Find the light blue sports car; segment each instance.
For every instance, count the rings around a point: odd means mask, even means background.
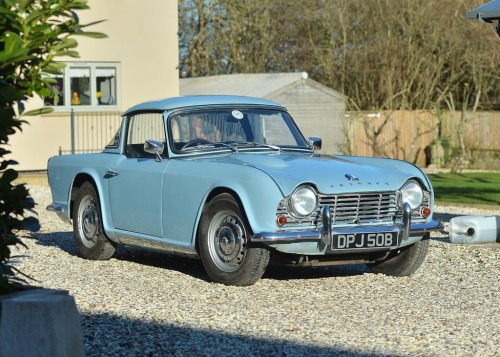
[[[441,228],[443,224],[432,219],[434,197],[430,181],[420,169],[409,163],[393,159],[343,156],[321,156],[314,152],[322,146],[319,138],[305,139],[285,108],[276,102],[255,98],[231,96],[191,96],[146,102],[133,107],[124,113],[121,128],[101,153],[51,157],[48,163],[48,174],[53,200],[47,209],[58,213],[63,220],[72,221],[76,243],[82,256],[89,259],[110,259],[118,244],[199,257],[212,281],[230,285],[251,285],[261,277],[270,262],[305,266],[351,264],[366,264],[375,272],[398,276],[409,275],[416,271],[425,259],[430,232]]]

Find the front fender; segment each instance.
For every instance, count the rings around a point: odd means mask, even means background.
[[[218,187],[213,187],[212,192],[220,190],[228,191],[232,191],[240,201],[249,224],[253,232],[259,232],[277,229],[276,222],[276,211],[279,203],[284,197],[276,183],[268,176],[265,174],[256,181],[260,184],[250,186],[242,184],[238,182],[221,182]]]
[[[269,175],[259,170],[249,166],[238,166],[227,164],[215,164],[208,162],[198,162],[194,171],[192,163],[180,160],[173,160],[165,177],[163,200],[164,204],[163,215],[163,226],[166,238],[179,242],[182,246],[195,247],[197,228],[203,212],[203,208],[207,202],[216,192],[233,192],[238,198],[246,215],[249,224],[253,232],[267,231],[276,229],[275,218],[278,205],[283,196],[279,188]]]

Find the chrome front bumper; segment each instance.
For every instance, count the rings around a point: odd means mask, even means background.
[[[366,226],[342,229],[333,229],[332,224],[330,206],[324,206],[321,211],[321,222],[316,229],[308,230],[280,230],[272,232],[262,232],[254,234],[250,239],[254,242],[259,242],[269,244],[297,242],[312,241],[322,241],[323,244],[330,245],[332,241],[333,235],[340,234],[370,233],[393,232],[398,232],[404,242],[413,236],[423,235],[428,232],[439,230],[443,229],[443,224],[439,221],[432,221],[423,223],[411,224],[411,207],[406,203],[403,208],[403,218],[401,224],[386,226]]]

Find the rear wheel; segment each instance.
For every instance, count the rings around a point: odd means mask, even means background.
[[[238,204],[230,194],[221,194],[213,199],[206,207],[201,218],[198,241],[200,256],[205,269],[212,280],[221,284],[242,286],[251,285],[261,278],[269,262],[270,251],[262,247],[250,247],[250,231]]]
[[[385,259],[378,262],[367,264],[370,269],[375,273],[380,273],[392,276],[407,276],[412,274],[417,271],[424,261],[427,254],[427,250],[429,243],[429,239],[424,239],[410,246],[401,248],[390,253],[390,255]]]
[[[111,258],[115,251],[115,244],[110,241],[105,235],[102,225],[101,212],[98,196],[93,185],[86,181],[79,189],[77,195],[74,206],[73,215],[73,226],[75,242],[82,256],[87,259],[98,260],[105,260]]]

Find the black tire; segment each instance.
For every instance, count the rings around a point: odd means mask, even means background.
[[[391,276],[408,276],[416,272],[425,260],[429,243],[429,239],[424,239],[418,242],[417,242],[410,246],[399,249],[393,252],[385,259],[378,262],[367,264],[370,269],[375,273],[380,273]]]
[[[230,194],[221,194],[207,204],[202,215],[198,235],[198,246],[201,259],[205,269],[210,277],[215,282],[229,285],[242,286],[252,285],[262,277],[269,262],[270,251],[262,247],[251,247],[250,242],[250,230],[238,204]]]
[[[93,185],[86,181],[78,190],[73,210],[73,221],[74,239],[82,257],[87,259],[96,260],[103,260],[110,259],[113,255],[115,251],[115,244],[108,239],[104,233],[102,222],[99,198]]]

